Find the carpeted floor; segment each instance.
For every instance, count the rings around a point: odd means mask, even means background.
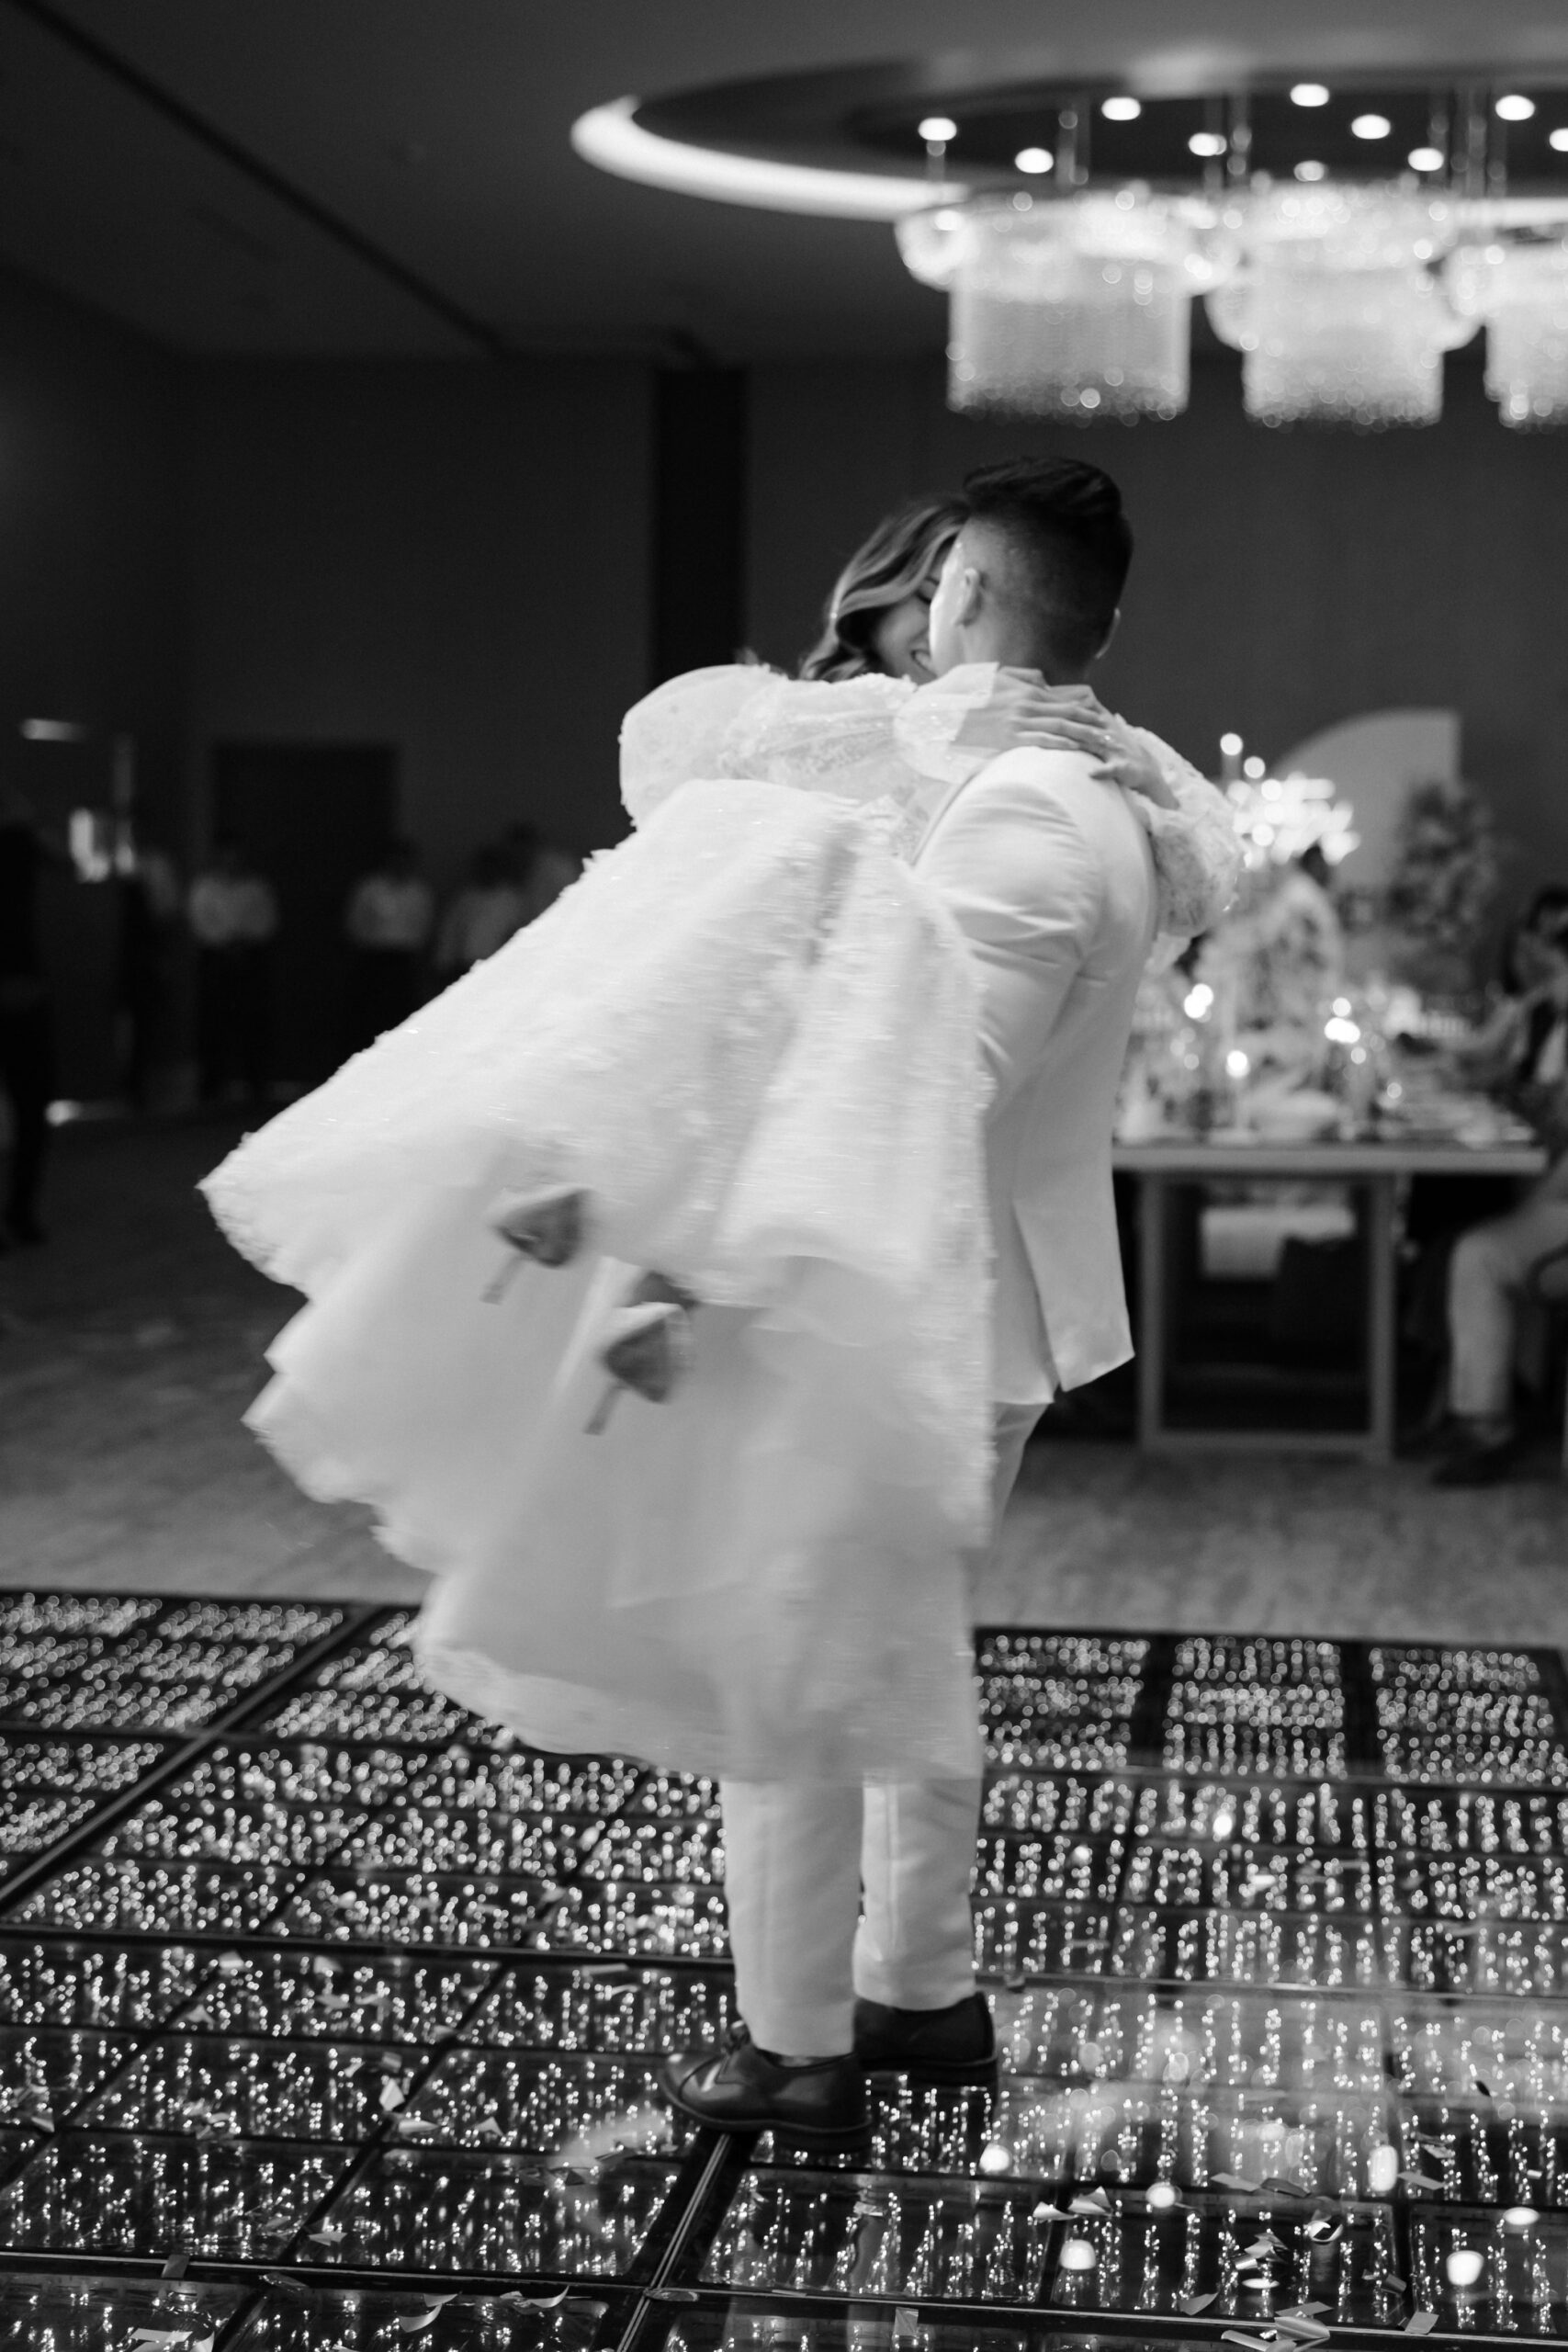
[[[264,1376],[263,1350],[293,1303],[226,1249],[193,1190],[197,1178],[222,1154],[232,1129],[193,1125],[66,1129],[61,1137],[49,1191],[50,1245],[0,1258],[0,1583],[394,1600],[418,1596],[423,1580],[380,1553],[358,1512],[322,1509],[302,1498],[243,1430],[239,1417]],[[1543,1459],[1539,1474],[1480,1494],[1437,1493],[1415,1464],[1379,1469],[1348,1460],[1250,1454],[1147,1459],[1125,1445],[1047,1441],[1035,1444],[981,1599],[990,1619],[1069,1626],[1201,1628],[1568,1644],[1568,1491]]]

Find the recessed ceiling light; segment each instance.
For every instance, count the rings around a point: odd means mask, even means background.
[[[1559,127],[1551,130],[1549,135],[1549,145],[1555,151],[1561,153],[1568,153],[1568,127]]]
[[[1388,118],[1377,113],[1365,113],[1355,118],[1350,126],[1353,135],[1366,141],[1376,141],[1389,136],[1393,127]]]
[[[1054,169],[1055,159],[1051,152],[1037,145],[1020,150],[1014,158],[1015,168],[1027,174],[1044,174]]]
[[[940,115],[924,118],[918,125],[919,137],[930,144],[945,144],[956,136],[957,125],[953,119]]]
[[[1534,101],[1519,93],[1501,96],[1495,102],[1495,112],[1500,119],[1509,121],[1524,121],[1532,118],[1536,110]]]
[[[1131,121],[1138,119],[1143,111],[1139,99],[1130,96],[1112,96],[1102,102],[1101,112],[1106,119],[1115,121]]]
[[[1222,134],[1205,130],[1193,133],[1188,141],[1189,151],[1198,157],[1215,158],[1224,155],[1228,142]]]
[[[1328,103],[1331,94],[1326,86],[1317,83],[1304,82],[1295,85],[1291,91],[1291,98],[1295,105],[1305,107],[1319,107]]]
[[[1424,145],[1411,151],[1407,159],[1410,167],[1419,172],[1430,172],[1442,169],[1446,160],[1443,152],[1435,146]]]
[[[1314,183],[1326,177],[1326,167],[1322,162],[1314,160],[1305,160],[1297,164],[1294,168],[1294,176],[1299,182]]]

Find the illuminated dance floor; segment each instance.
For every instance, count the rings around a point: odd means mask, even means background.
[[[876,2081],[870,2146],[833,2159],[693,2132],[664,2110],[654,2080],[660,2051],[721,2030],[731,2012],[714,1791],[618,1758],[542,1758],[418,1686],[402,1610],[42,1594],[0,1596],[0,2346],[33,2352],[343,2352],[624,2346],[630,2352],[1085,2352],[1091,2346],[1384,2344],[1392,2334],[1568,2339],[1568,1682],[1551,1653],[1343,1644],[1259,1635],[1125,1637],[999,1630],[979,1637],[991,1763],[976,1872],[976,1940],[1003,2053],[997,2094]]]

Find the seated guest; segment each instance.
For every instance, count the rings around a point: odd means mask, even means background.
[[[1453,1249],[1449,1279],[1450,1446],[1434,1476],[1445,1487],[1489,1484],[1506,1475],[1520,1449],[1514,1412],[1514,1384],[1521,1322],[1531,1277],[1542,1261],[1568,1247],[1568,889],[1555,887],[1540,894],[1513,944],[1511,961],[1521,992],[1507,1001],[1466,1057],[1472,1072],[1491,1077],[1497,1090],[1528,1118],[1552,1156],[1551,1165],[1520,1204],[1463,1234]]]

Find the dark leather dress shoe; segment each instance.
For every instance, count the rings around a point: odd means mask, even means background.
[[[897,2072],[931,2084],[990,2086],[998,2075],[995,2033],[989,2005],[978,1991],[935,2011],[902,2009],[863,1999],[855,2007],[855,2056],[867,2073]]]
[[[1435,1469],[1431,1483],[1441,1487],[1487,1487],[1505,1480],[1519,1462],[1524,1449],[1517,1436],[1487,1441],[1472,1436],[1459,1438]]]
[[[743,2024],[736,2026],[722,2045],[694,2048],[665,2057],[659,2075],[671,2106],[694,2121],[722,2132],[770,2132],[782,2138],[809,2145],[848,2146],[867,2139],[869,2112],[864,2075],[854,2057],[833,2057],[804,2066],[784,2066],[757,2046]]]

